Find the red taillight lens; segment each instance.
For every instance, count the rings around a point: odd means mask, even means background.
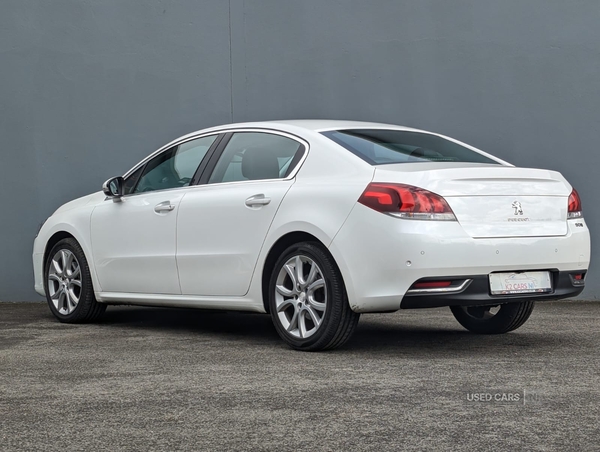
[[[581,200],[579,196],[577,191],[573,188],[573,189],[568,199],[568,218],[582,218],[582,209]]]
[[[367,187],[359,199],[358,202],[379,212],[386,213],[403,218],[427,220],[437,220],[456,221],[456,217],[444,198],[436,194],[421,188],[403,184],[381,183],[371,183]]]

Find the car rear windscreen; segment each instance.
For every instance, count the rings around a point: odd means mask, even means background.
[[[383,129],[352,129],[350,130],[327,131],[322,134],[372,165],[419,162],[462,162],[495,164],[499,163],[485,156],[449,140],[432,134],[418,132]]]

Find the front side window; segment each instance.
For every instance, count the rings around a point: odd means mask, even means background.
[[[465,162],[495,164],[499,163],[483,155],[447,139],[431,134],[419,132],[378,129],[353,129],[351,130],[327,131],[322,134],[372,165],[419,162]]]
[[[233,134],[218,161],[208,181],[209,184],[215,183],[284,178],[289,175],[299,160],[304,150],[304,146],[298,142],[289,138],[278,135],[260,132],[239,132]]]
[[[128,195],[132,193],[144,169],[143,165],[136,170],[125,179],[123,186],[123,194]]]
[[[129,193],[136,193],[182,187],[189,185],[196,171],[209,149],[216,139],[217,135],[212,135],[183,143],[167,150],[150,160],[145,166],[137,184],[133,183],[134,189]],[[130,175],[125,182],[125,187],[128,186],[130,179],[134,178],[139,170]]]

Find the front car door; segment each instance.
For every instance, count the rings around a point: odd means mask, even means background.
[[[124,179],[124,195],[118,203],[109,198],[93,210],[91,221],[91,232],[94,263],[102,292],[162,294],[181,294],[176,263],[176,223],[179,206],[201,162],[217,139],[217,134],[178,144],[154,156]]]
[[[201,179],[199,185],[189,189],[180,205],[177,228],[177,258],[182,294],[205,296],[242,296],[247,293],[260,250],[280,203],[295,180],[291,176],[307,149],[306,145],[291,136],[263,131],[239,131],[226,136]]]

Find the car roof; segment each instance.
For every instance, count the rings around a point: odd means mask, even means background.
[[[196,134],[200,132],[210,132],[230,129],[249,128],[263,128],[286,131],[295,131],[299,133],[300,129],[307,131],[318,132],[333,130],[354,129],[358,128],[362,129],[369,128],[390,129],[416,131],[422,131],[413,128],[397,125],[373,122],[323,119],[298,119],[294,120],[280,120],[238,123],[225,124],[194,132],[188,135]]]
[[[319,132],[330,130],[354,129],[358,128],[362,129],[369,128],[389,128],[407,130],[418,130],[409,127],[384,123],[344,120],[320,119],[299,119],[295,120],[287,120],[267,121],[263,124],[280,124],[288,126],[292,126]]]
[[[311,133],[328,131],[332,130],[363,129],[388,129],[429,133],[428,131],[397,125],[373,122],[323,119],[297,119],[293,120],[280,120],[236,123],[225,124],[195,131],[179,137],[166,144],[152,155],[157,153],[177,143],[200,135],[212,133],[222,133],[239,129],[266,129],[282,131],[297,135],[304,138],[303,134],[307,132]]]

